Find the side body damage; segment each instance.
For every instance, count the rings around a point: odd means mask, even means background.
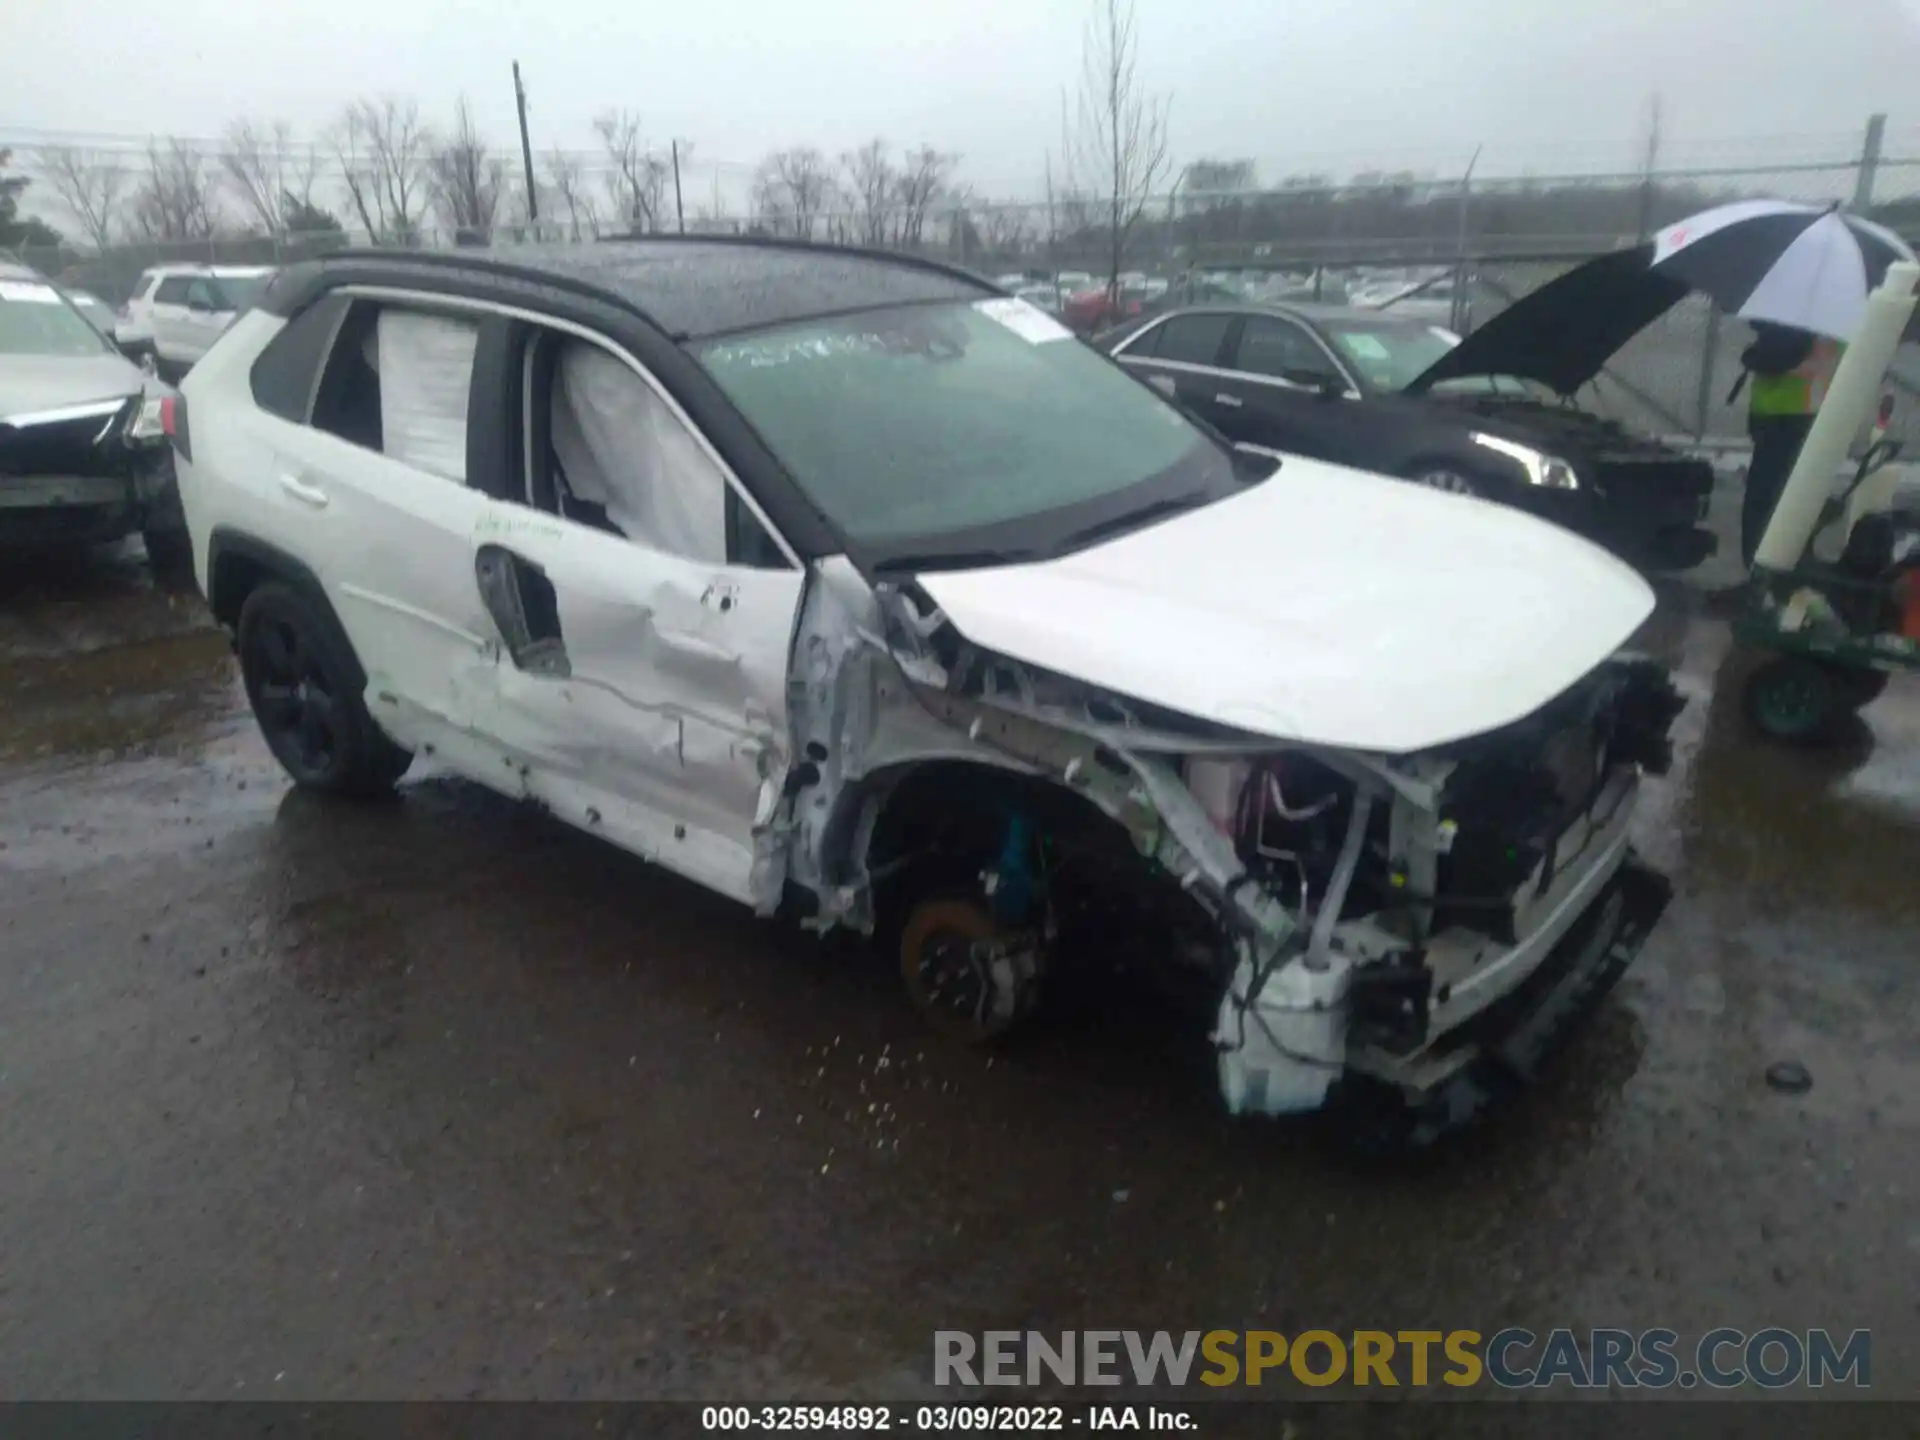
[[[936,1024],[975,1039],[997,1035],[1028,1014],[1055,959],[1097,964],[1137,957],[1206,1006],[1224,1102],[1235,1112],[1281,1114],[1322,1108],[1336,1092],[1389,1094],[1440,1125],[1468,1114],[1488,1094],[1487,1065],[1525,1073],[1573,1005],[1617,976],[1665,901],[1664,883],[1632,862],[1626,832],[1642,772],[1664,772],[1678,698],[1660,667],[1633,659],[1612,660],[1535,715],[1499,732],[1418,755],[1388,756],[1281,742],[1146,706],[970,645],[914,586],[869,585],[843,560],[819,567],[797,626],[789,703],[794,748],[784,804],[766,841],[784,853],[789,897],[817,929],[844,925],[898,942],[906,985]]]

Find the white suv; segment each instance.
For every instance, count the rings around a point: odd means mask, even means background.
[[[145,270],[120,311],[113,337],[123,350],[139,359],[151,358],[162,375],[173,377],[195,364],[241,312],[258,296],[274,273],[273,267],[245,266],[166,265]]]
[[[959,270],[900,257],[773,242],[700,238],[517,252],[512,264],[463,255],[347,254],[287,269],[188,376],[168,417],[201,587],[235,641],[246,690],[270,748],[299,785],[359,794],[389,788],[420,754],[767,914],[885,934],[910,995],[936,1026],[974,1041],[996,1037],[1032,1011],[1063,953],[1150,974],[1198,1006],[1185,1034],[1216,1053],[1222,1097],[1233,1111],[1391,1116],[1398,1135],[1428,1136],[1525,1071],[1630,961],[1666,901],[1666,883],[1633,860],[1626,833],[1644,770],[1664,770],[1678,698],[1661,668],[1615,655],[1654,604],[1646,583],[1603,550],[1521,513],[1304,459],[1236,452],[1036,309]]]

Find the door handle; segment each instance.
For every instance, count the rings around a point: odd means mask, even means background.
[[[324,490],[306,483],[293,474],[282,474],[279,479],[280,488],[290,497],[314,509],[323,509],[329,504],[329,498]]]
[[[1235,409],[1242,408],[1243,404],[1242,400],[1232,395],[1224,393],[1218,393],[1213,397],[1214,402],[1225,408]]]

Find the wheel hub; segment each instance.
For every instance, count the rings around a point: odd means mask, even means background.
[[[912,1000],[935,1028],[973,1044],[997,1038],[1027,1016],[1037,1003],[1043,955],[1038,936],[1028,931],[1004,932],[985,908],[971,900],[943,899],[923,901],[911,914],[901,937],[901,973]]]

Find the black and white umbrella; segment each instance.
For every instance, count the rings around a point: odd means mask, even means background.
[[[1772,200],[1752,200],[1723,205],[1665,227],[1654,236],[1651,268],[1711,297],[1722,310],[1752,321],[1767,321],[1850,341],[1865,316],[1866,299],[1895,260],[1914,260],[1913,250],[1894,232],[1832,206],[1822,207]]]

